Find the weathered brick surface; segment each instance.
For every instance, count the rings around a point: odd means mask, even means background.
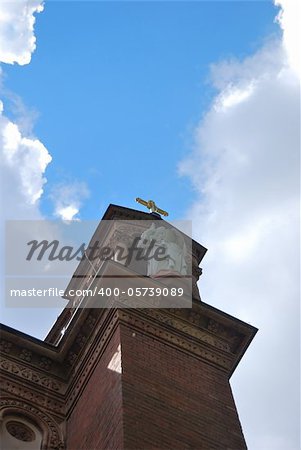
[[[129,325],[120,322],[99,362],[77,402],[67,422],[67,450],[186,450],[190,449],[201,450],[242,450],[246,447],[228,379],[227,373],[191,354],[168,344],[163,340],[134,329]],[[121,343],[122,375],[108,367],[118,348]]]
[[[121,375],[117,372],[108,368],[109,365],[117,351],[120,340],[118,328],[114,333],[99,362],[77,402],[67,422],[67,450],[121,450],[123,447],[122,416]]]
[[[121,325],[121,332],[123,373],[122,378],[124,434],[125,446],[126,450],[173,449],[184,450],[188,449],[205,450],[210,449],[237,450],[246,448],[227,376],[224,372],[176,348],[172,348],[165,343],[141,333],[132,331],[128,326]]]

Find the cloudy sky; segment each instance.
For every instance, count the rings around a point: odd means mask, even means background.
[[[0,2],[0,139],[2,187],[2,225],[6,219],[100,219],[109,202],[135,208],[134,197],[154,198],[161,207],[169,211],[171,219],[188,219],[193,221],[194,237],[209,249],[203,263],[203,272],[200,288],[203,300],[259,328],[258,334],[232,378],[232,385],[249,450],[299,450],[299,345],[300,326],[299,284],[300,82],[300,46],[298,1],[292,0],[271,1],[173,2],[45,2],[20,0],[16,2]],[[43,339],[59,311],[39,310],[11,310],[2,306],[2,322]]]

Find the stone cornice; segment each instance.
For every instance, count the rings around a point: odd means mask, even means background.
[[[226,371],[229,377],[230,377],[246,349],[256,333],[257,329],[217,310],[201,303],[194,302],[192,309],[169,309],[119,310],[119,316],[121,321],[131,325],[138,330],[156,337],[169,345],[175,346],[202,358]]]
[[[43,396],[47,391],[48,400],[47,407],[57,414],[62,412],[62,402],[66,402],[66,411],[70,410],[100,358],[103,350],[117,326],[121,324],[151,336],[166,344],[177,348],[218,367],[230,377],[257,331],[254,327],[201,302],[194,301],[191,309],[82,309],[78,310],[58,347],[53,347],[38,340],[26,339],[26,336],[6,327],[2,334],[1,348],[4,357],[0,363],[0,368],[4,376],[3,390],[25,397],[31,389],[37,393],[30,400],[39,405],[46,405]]]
[[[13,380],[10,372],[2,374],[0,384],[1,392],[9,394],[23,400],[28,401],[44,409],[58,417],[58,419],[63,420],[65,416],[65,405],[64,396],[53,393],[53,391],[49,396],[49,390],[44,387],[41,390],[41,386],[37,384],[35,380],[24,381],[24,379],[18,379],[14,376]]]
[[[257,331],[255,328],[203,303],[194,301],[191,309],[112,309],[102,310],[98,309],[78,310],[73,320],[73,326],[67,331],[60,345],[52,350],[52,364],[61,366],[60,377],[41,367],[37,357],[26,360],[30,355],[17,349],[14,339],[14,330],[6,330],[2,349],[4,357],[0,364],[2,375],[2,392],[19,398],[29,403],[34,408],[41,408],[57,417],[58,423],[70,414],[80,395],[101,357],[103,351],[117,327],[121,325],[150,336],[167,345],[188,353],[222,370],[229,378]],[[42,342],[34,342],[35,353],[40,350],[40,363],[45,349]],[[25,336],[17,341],[21,348],[27,349]],[[46,348],[48,357],[50,349],[47,343]]]

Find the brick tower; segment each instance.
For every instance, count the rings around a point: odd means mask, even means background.
[[[230,377],[257,331],[255,328],[201,301],[196,283],[200,273],[199,264],[207,250],[192,240],[192,287],[193,299],[191,308],[98,308],[92,307],[80,308],[74,303],[64,310],[43,342],[5,326],[1,330],[1,344],[4,357],[1,363],[2,381],[2,396],[0,405],[2,416],[2,435],[8,450],[13,449],[119,450],[204,449],[247,449],[229,383]],[[113,223],[119,220],[163,220],[154,215],[110,204],[103,219]],[[107,260],[100,276],[93,282],[101,285],[106,274],[128,278],[133,272],[133,268],[118,264],[113,260]],[[92,267],[84,261],[86,277],[81,279],[76,271],[68,287],[83,286],[92,276]],[[93,237],[100,236],[105,241],[111,233],[100,226]],[[148,286],[158,286],[158,280],[144,277]],[[114,233],[115,239],[123,240],[124,236],[119,231]]]

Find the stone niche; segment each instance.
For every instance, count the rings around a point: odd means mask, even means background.
[[[1,429],[0,433],[1,439],[1,447],[5,450],[40,450],[41,448],[43,435],[40,429],[30,421],[29,421],[23,417],[15,415],[8,415],[3,418],[1,425]]]

